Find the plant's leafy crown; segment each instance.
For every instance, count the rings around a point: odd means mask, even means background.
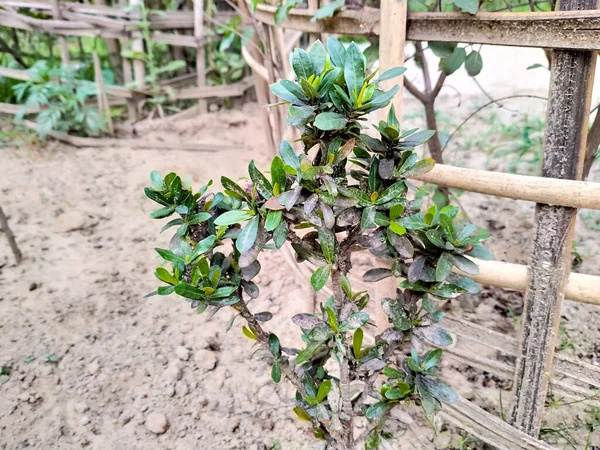
[[[157,289],[158,295],[180,294],[199,312],[230,307],[236,311],[228,330],[240,312],[248,322],[242,333],[262,343],[272,364],[272,378],[278,383],[283,373],[298,385],[295,411],[299,418],[313,421],[317,438],[334,437],[348,417],[340,402],[340,380],[324,369],[329,358],[348,364],[353,379],[364,381],[375,372],[382,372],[388,378],[379,391],[365,392],[353,404],[354,412],[377,422],[397,403],[417,399],[428,414],[434,413],[443,402],[454,402],[457,394],[436,378],[436,366],[442,351],[434,349],[422,356],[414,352],[399,368],[390,363],[390,355],[411,333],[437,347],[452,343],[450,335],[436,325],[444,315],[437,306],[439,299],[452,299],[464,292],[477,292],[477,284],[452,269],[472,274],[477,273],[477,267],[468,256],[484,257],[487,253],[480,244],[488,233],[458,219],[459,208],[433,206],[423,211],[419,200],[410,200],[407,193],[420,190],[406,179],[426,172],[433,167],[432,159],[419,159],[414,149],[432,136],[432,131],[401,130],[392,106],[386,119],[375,126],[378,138],[365,134],[366,114],[387,107],[399,87],[384,92],[377,83],[403,74],[402,67],[368,75],[364,56],[355,43],[345,48],[338,40],[328,39],[328,52],[319,41],[307,51],[296,49],[290,60],[298,81],[281,80],[270,88],[289,108],[288,124],[300,129],[303,149],[298,155],[289,142],[281,142],[280,155],[274,157],[267,174],[250,162],[248,170],[250,183],[241,184],[222,176],[222,192],[208,193],[210,182],[194,193],[174,172],[162,177],[154,171],[151,177],[153,186],[145,189],[145,195],[162,206],[150,215],[156,219],[176,215],[162,229],[177,228],[168,249],[156,249],[161,258],[171,263],[172,269],[158,268],[155,276],[165,284]],[[302,330],[306,348],[297,350],[282,347],[276,335],[265,333],[260,323],[271,318],[270,313],[249,314],[246,302],[259,296],[259,289],[253,280],[262,268],[257,258],[262,251],[280,249],[289,240],[299,261],[308,261],[317,267],[310,280],[313,290],[321,290],[330,278],[341,287],[343,299],[330,297],[317,314],[298,314],[292,319]],[[350,254],[358,248],[365,249],[389,264],[365,272],[364,281],[376,281],[392,276],[403,278],[395,297],[380,301],[390,324],[369,346],[363,346],[363,329],[370,317],[364,310],[370,298],[368,292],[356,292],[346,276],[351,266]],[[382,421],[366,439],[366,448],[375,448],[387,437]],[[231,251],[223,244],[233,242]]]

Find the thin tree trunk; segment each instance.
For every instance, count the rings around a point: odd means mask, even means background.
[[[429,139],[428,144],[429,150],[432,157],[435,161],[437,163],[443,164],[442,146],[439,137],[437,121],[435,113],[435,99],[431,99],[424,104],[426,116],[427,128],[431,130],[435,130],[437,132]]]

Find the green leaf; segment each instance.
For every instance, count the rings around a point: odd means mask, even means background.
[[[180,263],[185,264],[185,260],[182,256],[175,254],[169,250],[162,249],[158,248],[155,248],[155,250],[164,260],[175,263]]]
[[[281,366],[279,361],[275,360],[273,364],[271,372],[271,376],[273,380],[275,383],[279,383],[281,379]]]
[[[331,3],[325,5],[318,9],[315,15],[311,19],[311,23],[325,18],[333,17],[334,13],[345,5],[345,0],[336,0]]]
[[[159,267],[158,269],[157,267],[155,274],[158,279],[171,285],[175,285],[179,282],[178,281],[172,274],[165,269],[161,267]]]
[[[305,50],[298,48],[293,51],[292,57],[292,67],[296,75],[299,80],[303,78],[306,79],[310,78],[312,75],[316,75],[314,65],[310,56]]]
[[[336,67],[325,74],[321,80],[319,85],[317,89],[319,98],[325,98],[333,88],[334,83],[336,82],[339,77],[341,73],[342,69],[338,67]]]
[[[270,85],[270,89],[275,95],[283,100],[292,104],[300,106],[304,105],[303,101],[283,86],[282,81],[278,82]]]
[[[364,83],[365,65],[364,57],[360,49],[355,42],[352,42],[347,49],[345,57],[344,70],[344,76],[348,90],[348,93],[358,95]]]
[[[403,75],[406,71],[407,69],[403,67],[395,67],[384,72],[376,79],[375,83],[379,83],[379,82],[387,80]]]
[[[395,183],[383,191],[380,197],[375,201],[375,205],[382,205],[390,201],[395,199],[406,190],[405,183],[401,181],[396,183]]]
[[[469,75],[473,77],[478,75],[482,71],[483,63],[482,58],[480,53],[476,51],[471,51],[467,57],[465,63],[465,67]]]
[[[436,349],[427,353],[422,364],[424,370],[427,370],[435,366],[441,357],[442,355],[442,350],[440,349]]]
[[[161,228],[160,233],[161,233],[174,226],[183,224],[184,223],[183,219],[179,218],[171,220],[166,224],[166,225]]]
[[[224,189],[231,191],[237,194],[243,199],[248,199],[248,195],[247,194],[241,186],[232,180],[222,175],[221,179],[221,183]]]
[[[324,112],[317,115],[314,123],[317,128],[324,131],[331,130],[338,130],[342,129],[346,126],[347,120],[344,116],[338,113],[332,112]]]
[[[436,56],[440,58],[445,58],[450,56],[453,52],[457,45],[456,43],[448,42],[428,42],[428,47],[434,54]]]
[[[155,211],[150,214],[150,218],[155,219],[159,219],[167,217],[171,215],[172,215],[176,208],[173,206],[167,206],[165,207]]]
[[[282,217],[282,211],[280,210],[278,211],[269,211],[269,212],[266,219],[265,226],[265,230],[269,232],[275,230],[279,225],[281,221]]]
[[[453,241],[455,239],[453,222],[451,217],[444,213],[440,213],[439,219],[440,223],[441,226],[448,240]]]
[[[333,230],[323,227],[319,227],[318,232],[319,242],[324,256],[326,260],[329,264],[333,264],[335,260],[335,253],[336,239]]]
[[[467,258],[461,255],[453,255],[454,265],[460,270],[470,275],[475,275],[479,274],[479,268],[474,262]]]
[[[286,240],[288,235],[288,229],[287,225],[285,221],[281,221],[273,233],[273,240],[275,245],[278,249],[282,247]]]
[[[402,377],[401,373],[397,370],[389,366],[383,369],[383,374],[387,377],[393,379],[398,379],[402,378]]]
[[[252,248],[255,242],[257,237],[260,220],[260,216],[257,215],[252,218],[241,231],[236,241],[236,247],[240,253],[244,253]]]
[[[167,188],[166,187],[162,178],[162,177],[159,172],[155,171],[152,171],[150,175],[151,182],[158,191],[163,191]]]
[[[317,402],[320,403],[326,398],[328,393],[330,392],[331,388],[332,385],[331,380],[324,380],[319,387],[318,392],[316,398]]]
[[[206,238],[198,242],[191,256],[191,261],[195,260],[198,256],[207,252],[212,248],[216,240],[216,235],[211,235]]]
[[[344,46],[336,39],[332,37],[328,37],[327,42],[327,50],[330,56],[331,61],[335,66],[343,68],[345,63],[346,50]]]
[[[287,19],[289,12],[293,7],[303,2],[300,0],[287,0],[278,6],[276,10],[274,18],[275,18],[275,24],[280,27],[283,21]]]
[[[436,281],[439,282],[445,281],[449,274],[451,273],[454,260],[450,253],[444,252],[440,257],[437,262],[436,267]]]
[[[271,176],[273,188],[275,189],[275,186],[278,185],[280,193],[286,191],[286,173],[284,167],[284,162],[279,156],[275,156],[272,161],[271,168]]]
[[[258,340],[258,338],[249,328],[244,325],[242,328],[242,331],[245,336],[252,340]]]
[[[290,142],[283,140],[280,145],[280,154],[284,162],[295,170],[297,171],[300,167],[300,161],[298,157],[289,143]]]
[[[405,393],[399,389],[395,388],[394,388],[387,390],[385,393],[385,397],[388,399],[393,400],[397,400],[404,397]]]
[[[327,56],[325,48],[319,39],[312,44],[308,50],[308,54],[309,54],[312,60],[315,70],[316,75],[320,75],[324,69],[326,65]]]
[[[233,211],[228,211],[222,214],[215,219],[214,224],[218,226],[226,226],[239,223],[250,219],[255,216],[248,211],[244,210],[231,210]]]
[[[417,327],[413,329],[413,334],[417,337],[426,341],[427,342],[436,346],[443,347],[451,345],[453,341],[451,336],[446,330],[433,326],[429,326],[425,327]]]
[[[453,3],[464,11],[468,12],[472,14],[476,14],[478,12],[479,6],[479,0],[454,0],[449,3]]]
[[[366,437],[364,442],[364,446],[365,450],[378,450],[380,447],[381,438],[380,434],[378,430],[372,430]]]
[[[299,353],[296,358],[296,364],[299,365],[308,360],[314,355],[324,342],[309,342],[306,348]]]
[[[369,318],[369,314],[365,312],[358,312],[353,314],[340,325],[340,331],[346,331],[359,328],[368,322]]]
[[[325,285],[330,276],[331,270],[331,266],[328,265],[317,268],[311,277],[310,280],[311,285],[314,291],[316,292],[322,289]]]
[[[362,214],[361,221],[361,228],[364,230],[375,228],[377,227],[375,220],[376,214],[377,212],[375,206],[369,206],[364,209]]]
[[[453,52],[449,57],[445,58],[441,61],[442,68],[446,75],[450,75],[458,70],[466,60],[466,51],[464,48],[456,47]],[[469,1],[475,1],[478,5],[478,0],[466,0]]]
[[[428,140],[435,134],[435,130],[422,130],[412,134],[402,141],[402,147],[416,147],[420,145]]]
[[[353,336],[353,353],[356,360],[360,359],[361,355],[361,350],[364,336],[364,332],[361,328],[357,328]]]
[[[413,166],[408,170],[403,173],[402,176],[408,177],[421,175],[428,172],[432,170],[435,165],[435,161],[431,158],[426,158],[419,161]]]
[[[312,418],[311,417],[304,408],[297,406],[293,408],[293,411],[300,420],[305,421],[311,422]]]
[[[280,342],[278,338],[275,334],[271,333],[269,333],[268,341],[271,352],[275,358],[279,358],[281,354]]]
[[[391,408],[392,404],[384,401],[381,401],[369,406],[365,413],[365,417],[370,420],[372,420],[383,415]]]
[[[185,298],[196,300],[202,300],[206,299],[206,293],[201,289],[190,285],[184,282],[183,282],[174,287],[176,288],[173,290],[179,295]]]
[[[170,206],[170,203],[161,193],[154,190],[150,188],[145,188],[144,191],[145,195],[150,199],[164,206]]]
[[[273,187],[269,181],[256,167],[253,160],[249,164],[248,171],[251,179],[254,185],[263,198],[268,199],[272,197]]]

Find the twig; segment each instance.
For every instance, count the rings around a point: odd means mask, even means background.
[[[17,244],[13,233],[9,226],[7,218],[3,211],[0,205],[0,229],[6,234],[8,241],[10,247],[12,251],[16,261],[17,266],[21,262],[22,258],[22,254]]]
[[[0,49],[1,49],[10,54],[23,68],[28,69],[28,67],[23,60],[21,55],[18,51],[13,49],[0,37]]]
[[[486,97],[491,101],[493,101],[497,103],[500,108],[503,108],[512,113],[514,113],[518,112],[518,110],[514,110],[507,107],[502,104],[497,102],[481,85],[478,81],[476,77],[472,77],[472,79],[477,86]]]
[[[404,85],[409,92],[422,103],[426,103],[427,99],[426,95],[422,92],[413,84],[409,80],[405,78],[404,81]]]
[[[441,152],[443,152],[453,137],[469,120],[483,109],[491,105],[504,100],[516,98],[531,98],[543,100],[547,100],[548,98],[534,95],[513,95],[491,101],[483,105],[478,108],[472,113],[451,133],[443,147]]]

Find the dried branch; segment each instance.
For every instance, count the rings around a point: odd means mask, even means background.
[[[9,226],[7,218],[0,206],[0,230],[4,231],[7,237],[9,245],[12,251],[16,261],[17,266],[21,262],[22,258],[22,254],[16,242],[15,236]]]

